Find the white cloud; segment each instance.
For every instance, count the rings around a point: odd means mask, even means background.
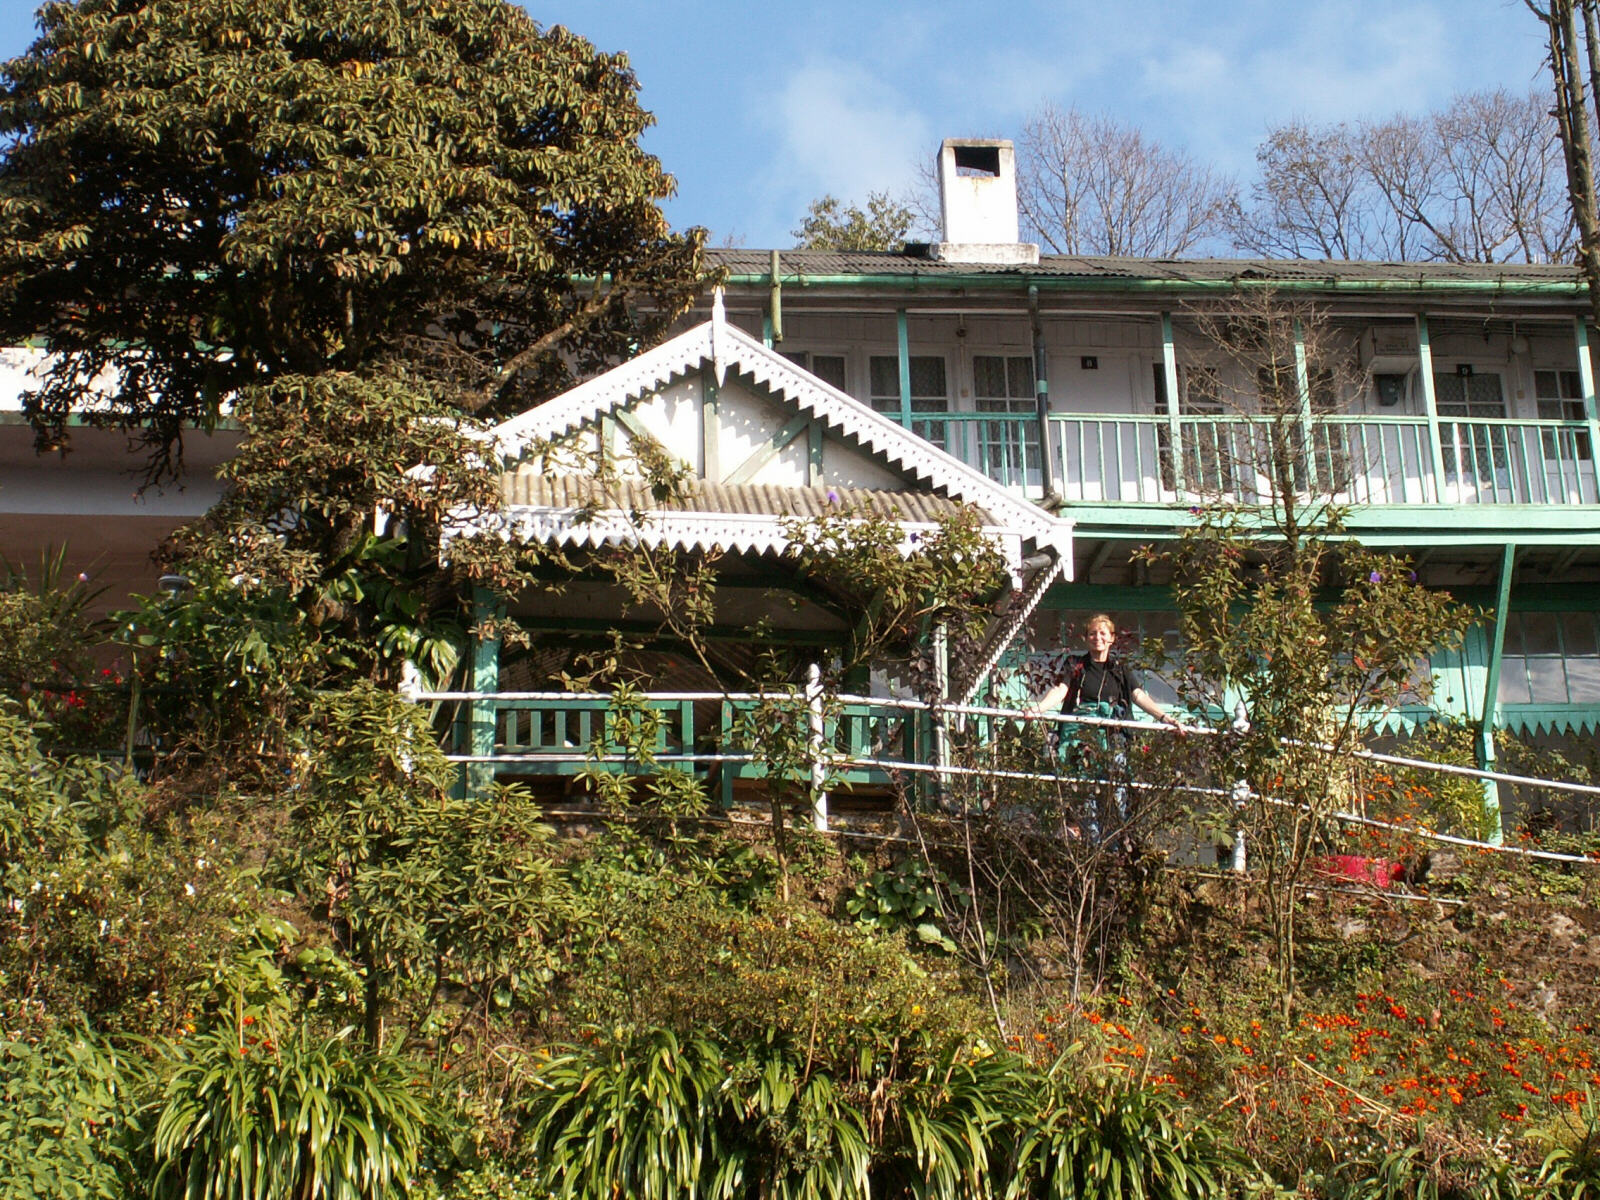
[[[912,182],[915,159],[931,146],[929,128],[923,116],[901,94],[857,64],[818,62],[807,63],[787,77],[776,97],[775,112],[782,177],[789,190],[814,198],[827,191],[846,199],[858,199],[875,190],[901,191]]]

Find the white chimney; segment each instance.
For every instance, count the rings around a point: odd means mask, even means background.
[[[1039,246],[1020,242],[1014,148],[1012,142],[1002,139],[946,139],[941,146],[938,168],[943,241],[929,248],[930,257],[948,262],[999,265],[1037,265]]]

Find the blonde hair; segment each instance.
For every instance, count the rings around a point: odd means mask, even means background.
[[[1114,620],[1108,615],[1104,613],[1096,613],[1088,618],[1083,627],[1086,633],[1102,623],[1114,636],[1116,633],[1116,626]]]

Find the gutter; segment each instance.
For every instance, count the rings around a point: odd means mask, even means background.
[[[1587,286],[1579,282],[1516,281],[1503,278],[1488,282],[1452,279],[1444,280],[1265,279],[1240,277],[1216,280],[1169,280],[1088,276],[1043,276],[1003,273],[972,274],[951,272],[923,273],[809,275],[797,272],[789,276],[789,282],[804,287],[828,287],[915,290],[954,288],[1006,291],[1028,287],[1050,292],[1109,292],[1166,294],[1183,293],[1206,294],[1252,289],[1292,292],[1328,292],[1398,294],[1481,294],[1582,298]],[[730,274],[725,281],[728,286],[772,286],[775,278],[771,272]]]

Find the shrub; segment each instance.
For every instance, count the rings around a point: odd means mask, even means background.
[[[333,1200],[371,1200],[408,1194],[432,1127],[445,1121],[414,1064],[387,1047],[366,1051],[352,1045],[349,1028],[330,1035],[264,1010],[249,1011],[239,1000],[177,1048],[177,1063],[157,1107],[147,1148],[151,1190],[156,1197],[206,1196],[211,1200],[253,1200],[258,1197],[318,1196]]]

